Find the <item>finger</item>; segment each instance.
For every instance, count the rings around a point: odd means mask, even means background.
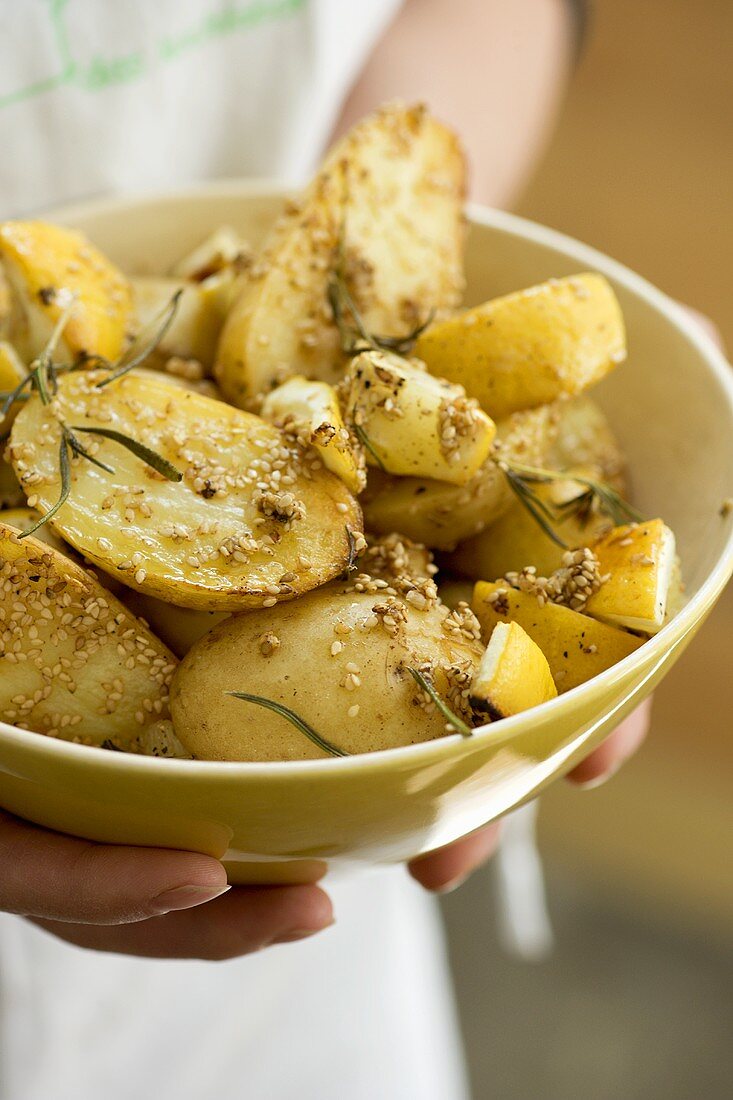
[[[40,920],[33,923],[69,942],[88,949],[156,958],[224,960],[247,954],[272,945],[303,939],[334,924],[331,901],[322,889],[312,884],[280,887],[239,887],[203,907],[127,924],[114,926],[90,925]]]
[[[102,924],[125,923],[199,905],[212,900],[228,889],[225,869],[219,861],[209,856],[190,852],[95,844],[48,831],[22,821],[0,811],[0,910],[54,920]]]
[[[413,878],[428,890],[443,893],[455,889],[475,870],[492,856],[498,844],[500,824],[496,822],[450,845],[424,856],[419,857],[408,864],[409,871]]]
[[[600,746],[570,772],[567,777],[572,782],[583,787],[591,787],[599,785],[613,776],[619,769],[638,749],[644,740],[648,731],[651,712],[651,699],[648,699],[626,719],[618,727]]]

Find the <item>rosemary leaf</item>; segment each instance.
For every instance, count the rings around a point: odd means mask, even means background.
[[[168,480],[174,482],[181,482],[183,475],[175,466],[162,456],[144,444],[124,434],[111,429],[95,427],[72,426],[71,430],[100,436],[109,439],[122,445],[149,466],[154,469]]]
[[[384,472],[388,472],[380,456],[374,447],[371,441],[366,433],[360,425],[354,423],[353,428],[354,432],[361,443],[374,459],[380,469]]]
[[[34,379],[33,374],[28,374],[12,391],[2,394],[3,402],[2,408],[0,408],[0,422],[4,421],[5,418],[16,401],[21,400],[25,400],[29,395],[22,393],[26,388],[32,386]]]
[[[175,317],[183,291],[180,289],[175,292],[165,309],[137,335],[130,346],[116,363],[112,365],[113,373],[98,383],[96,388],[102,389],[120,379],[147,359],[158,347],[171,325]]]
[[[64,427],[63,429],[65,433],[70,447],[75,455],[85,459],[94,465],[108,473],[115,474],[115,469],[94,457],[79,441],[68,428]]]
[[[59,454],[59,469],[61,481],[61,493],[56,503],[35,523],[20,535],[19,540],[32,534],[36,531],[53,517],[65,503],[69,496],[71,488],[71,474],[68,450],[69,446],[66,434],[62,432]]]
[[[557,534],[552,525],[552,520],[547,518],[545,506],[542,501],[528,489],[527,485],[516,474],[513,470],[502,463],[499,468],[504,472],[509,487],[516,497],[545,533],[554,543],[564,549],[568,549],[568,544]]]
[[[323,751],[334,757],[344,757],[350,754],[338,748],[325,739],[295,712],[283,704],[264,697],[243,692],[226,692],[232,697],[259,705],[274,712],[289,721],[301,732]]]
[[[415,668],[407,666],[407,670],[422,690],[426,692],[442,714],[455,729],[464,736],[472,736],[474,731],[446,705],[437,692],[434,686],[425,676],[422,672]]]

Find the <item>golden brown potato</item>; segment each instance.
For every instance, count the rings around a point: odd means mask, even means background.
[[[227,399],[244,407],[295,373],[329,382],[339,379],[343,366],[340,340],[327,299],[327,288],[342,228],[344,232],[344,271],[346,282],[368,329],[377,334],[406,335],[432,310],[456,307],[462,290],[463,202],[466,175],[463,156],[454,134],[429,116],[424,108],[389,105],[361,122],[333,148],[300,204],[292,205],[275,229],[260,261],[251,269],[244,290],[230,312],[219,345],[216,376]]]
[[[378,471],[371,473],[363,503],[367,528],[377,532],[396,531],[433,548],[448,550],[485,528],[511,505],[513,497],[503,474],[491,457],[467,484],[462,487],[428,479],[387,477]],[[556,433],[557,411],[556,406],[546,406],[539,409],[517,414],[498,425],[497,438],[500,446],[497,455],[532,464],[541,464]]]
[[[134,317],[132,328],[134,333],[155,324],[156,318],[163,316],[174,295],[180,291],[177,308],[173,319],[146,364],[162,366],[170,359],[195,360],[207,371],[212,367],[218,340],[233,293],[234,275],[229,270],[211,275],[200,283],[163,277],[141,276],[131,279],[134,297]]]
[[[176,660],[166,647],[94,578],[61,553],[31,537],[20,541],[17,529],[0,522],[0,720],[50,736],[97,745],[109,740],[117,748],[130,748],[147,729],[168,716],[168,691]]]
[[[247,692],[289,707],[339,752],[361,753],[443,737],[447,721],[417,686],[407,668],[423,669],[457,716],[467,718],[467,690],[483,649],[476,639],[479,627],[471,613],[450,612],[434,600],[434,586],[419,585],[396,597],[382,590],[355,591],[353,585],[332,586],[276,608],[268,615],[250,613],[234,616],[201,639],[183,660],[172,690],[172,715],[177,736],[196,758],[224,760],[297,760],[323,757],[326,753],[282,715],[263,711],[262,706],[230,696],[229,692]],[[425,609],[419,610],[414,600],[427,594]]]
[[[250,247],[233,227],[224,224],[215,230],[199,245],[180,260],[171,271],[172,277],[201,282],[212,275],[228,269],[242,271],[252,264],[254,258]]]
[[[499,298],[430,326],[415,345],[415,355],[424,360],[431,373],[458,383],[494,418],[503,418],[513,412],[552,402],[564,395],[575,395],[597,382],[627,355],[622,313],[614,293],[605,278],[596,274],[583,274],[555,280]]]
[[[340,388],[347,423],[352,424],[367,448],[367,462],[391,474],[426,477],[463,486],[474,476],[488,457],[496,431],[493,421],[472,401],[466,398],[464,389],[430,375],[417,363],[392,354],[369,350],[357,356],[350,364]]]
[[[366,484],[365,465],[362,450],[345,426],[336,390],[327,383],[309,380],[299,376],[294,376],[271,392],[264,400],[261,411],[262,416],[288,433],[301,437],[303,443],[315,449],[326,468],[341,478],[352,493],[359,494]]]
[[[361,532],[360,509],[341,482],[284,441],[280,432],[260,419],[225,404],[172,386],[162,376],[129,374],[101,390],[96,387],[107,375],[90,371],[62,375],[54,405],[45,407],[37,394],[22,408],[14,424],[9,452],[30,504],[46,512],[60,495],[59,456],[61,417],[96,458],[115,471],[110,473],[82,458],[71,461],[71,497],[53,518],[53,527],[87,559],[133,588],[181,606],[224,611],[271,604],[317,587],[341,573],[353,555],[353,532]],[[145,443],[181,473],[181,482],[167,480],[119,442],[80,431],[84,428],[116,431]]]
[[[626,463],[620,444],[603,411],[590,396],[583,395],[557,403],[558,416],[555,437],[546,456],[545,464],[548,468],[561,471],[582,468],[592,471],[592,476],[602,480],[622,496],[627,496],[629,491],[626,473]]]
[[[491,583],[479,582],[475,587],[472,607],[481,624],[484,637],[488,639],[499,622],[517,622],[540,648],[548,661],[558,692],[565,692],[599,674],[636,650],[644,640],[562,605],[548,602],[541,605],[535,594],[514,589],[502,582]]]
[[[82,354],[103,356],[114,361],[122,352],[131,311],[131,293],[128,281],[116,267],[79,232],[41,221],[8,221],[0,224],[0,253],[14,296],[14,314],[8,334],[24,360],[31,362],[45,346],[55,325],[69,306],[74,302],[59,345],[72,359]]]

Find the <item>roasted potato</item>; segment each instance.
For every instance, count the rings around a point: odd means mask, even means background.
[[[132,302],[129,282],[115,266],[81,234],[73,230],[40,221],[8,221],[0,224],[0,256],[13,292],[13,314],[8,335],[23,359],[30,362],[41,352],[65,310],[74,302],[59,344],[68,359],[83,355],[99,355],[114,361],[122,352],[127,334]]]
[[[164,366],[169,359],[194,360],[208,372],[213,365],[217,343],[233,293],[234,275],[226,270],[214,274],[199,283],[154,276],[136,277],[131,280],[134,298],[134,317],[132,328],[134,333],[154,324],[156,318],[162,316],[176,293],[180,291],[176,312],[172,322],[158,344],[146,365]]]
[[[549,469],[561,471],[584,468],[593,476],[607,484],[623,497],[629,492],[625,459],[620,445],[604,413],[595,401],[587,394],[575,398],[558,402],[555,407],[557,411],[556,433],[545,458],[545,464]]]
[[[467,399],[463,388],[432,376],[416,363],[395,355],[369,350],[359,355],[352,361],[340,386],[346,422],[352,424],[367,448],[366,462],[391,474],[430,478],[464,486],[479,470],[489,455],[496,430],[494,423],[473,401]]]
[[[271,392],[264,400],[261,411],[262,416],[288,433],[301,437],[304,444],[313,447],[328,470],[340,477],[352,493],[359,494],[366,485],[365,463],[362,449],[345,426],[337,394],[334,388],[326,383],[308,380],[296,375]]]
[[[127,607],[131,609],[136,616],[146,621],[156,634],[178,658],[183,657],[199,639],[228,617],[227,613],[179,607],[154,597],[137,592],[128,589],[121,598]]]
[[[112,468],[113,474],[80,457],[70,463],[70,498],[53,517],[53,527],[87,559],[133,588],[181,606],[226,611],[272,604],[317,587],[341,573],[354,555],[354,534],[361,531],[360,508],[340,481],[286,441],[279,431],[253,415],[169,384],[162,376],[129,374],[101,390],[96,386],[108,376],[95,370],[61,375],[54,403],[45,406],[36,393],[25,405],[15,420],[8,451],[30,504],[46,513],[60,497],[60,421],[65,421],[95,460]],[[143,443],[182,474],[181,482],[169,481],[120,442],[87,433],[110,430]]]
[[[531,708],[556,697],[557,692],[547,660],[539,647],[516,621],[499,622],[495,625],[471,686],[470,701],[474,712],[486,715],[493,722]]]
[[[516,622],[540,648],[547,660],[558,692],[564,692],[592,678],[633,652],[642,644],[642,639],[558,604],[547,602],[542,605],[534,594],[517,590],[500,581],[494,583],[480,582],[475,586],[472,607],[481,625],[484,638],[488,639],[499,622]]]
[[[598,381],[627,355],[622,313],[614,293],[605,278],[596,274],[582,274],[547,282],[494,300],[434,324],[420,336],[413,353],[425,361],[431,373],[462,385],[493,418],[503,418],[513,412],[549,403],[565,395],[575,395]]]
[[[378,471],[370,472],[364,505],[367,528],[377,532],[397,531],[432,548],[450,550],[463,540],[481,531],[508,509],[513,499],[504,475],[490,457],[474,477],[464,487],[428,479],[388,477]],[[532,464],[541,464],[556,432],[557,412],[555,405],[516,414],[497,426],[498,455]]]
[[[107,742],[118,748],[134,748],[137,739],[168,714],[168,691],[176,660],[166,647],[92,576],[61,553],[31,537],[20,540],[17,529],[0,522],[0,720],[55,737],[97,746]]]
[[[665,623],[668,599],[676,563],[675,540],[673,532],[659,518],[647,522],[614,528],[591,547],[598,560],[601,574],[606,578],[598,591],[589,598],[586,607],[587,614],[608,623],[649,634],[656,634]]]
[[[340,377],[344,363],[339,335],[327,297],[327,288],[341,248],[344,279],[369,332],[405,336],[433,309],[455,308],[462,292],[463,205],[466,165],[454,134],[429,116],[423,107],[391,105],[362,121],[332,149],[301,202],[292,206],[274,230],[261,261],[251,268],[244,289],[229,314],[220,341],[215,374],[227,399],[244,408],[294,373],[333,383]]]
[[[408,594],[389,596],[382,590],[356,591],[352,584],[326,588],[274,609],[266,616],[250,613],[234,616],[203,637],[183,660],[172,691],[172,713],[176,735],[196,758],[222,760],[297,760],[323,757],[325,752],[281,714],[265,713],[260,705],[230,696],[230,692],[246,692],[290,708],[339,753],[361,753],[438,738],[446,733],[446,719],[417,685],[407,669],[416,667],[432,679],[435,689],[460,717],[468,715],[465,695],[483,650],[477,639],[478,625],[471,613],[450,612],[432,597],[420,611]],[[419,585],[411,591],[421,594],[431,589]]]
[[[0,345],[0,408],[4,402],[3,394],[9,394],[15,389],[27,374],[26,369],[12,345],[3,341]],[[0,510],[20,506],[25,498],[11,466],[1,457],[4,447],[0,446]],[[0,417],[0,435],[5,436],[9,430],[20,406],[14,404],[4,418]]]
[[[200,282],[207,280],[210,276],[232,268],[237,271],[243,271],[252,264],[254,257],[249,246],[232,226],[222,225],[215,230],[203,242],[179,261],[171,271],[172,277]]]

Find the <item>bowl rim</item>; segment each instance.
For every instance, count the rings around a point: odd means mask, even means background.
[[[527,724],[530,710],[502,719],[500,730],[490,724],[477,727],[471,737],[454,734],[423,742],[334,759],[330,757],[296,761],[222,761],[162,759],[140,755],[89,751],[91,747],[48,737],[0,722],[0,749],[3,742],[74,763],[152,775],[159,781],[165,774],[189,780],[253,776],[266,781],[268,775],[279,782],[286,776],[321,774],[342,777],[345,771],[380,771],[407,764],[417,769],[423,756],[431,765],[438,758],[453,757],[461,744],[479,747],[493,738],[510,747],[513,736]],[[733,372],[723,352],[679,303],[622,263],[567,234],[518,215],[475,203],[466,205],[467,223],[486,226],[560,251],[586,268],[600,271],[654,308],[694,346],[725,394],[728,416],[733,430]],[[652,667],[675,640],[689,631],[715,601],[733,572],[733,520],[731,516],[727,539],[714,565],[694,595],[668,624],[631,654],[588,681],[531,710],[547,716],[580,706],[600,689],[609,688],[637,665]],[[57,207],[39,216],[68,223],[148,204],[216,198],[285,198],[295,190],[281,181],[264,179],[217,180],[180,189],[154,190],[104,197]]]

